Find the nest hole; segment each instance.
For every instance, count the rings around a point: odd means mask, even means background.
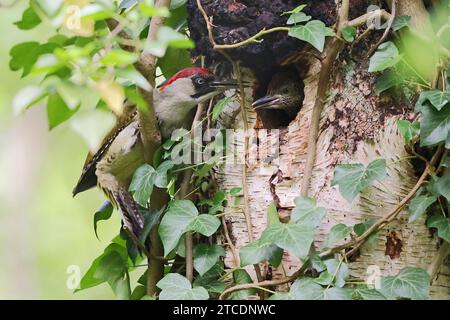
[[[304,85],[303,81],[305,73],[304,66],[300,72],[294,65],[285,67],[276,67],[264,75],[258,77],[258,83],[255,88],[253,94],[253,101],[257,101],[265,97],[271,96],[277,89],[273,89],[274,81],[278,82],[274,85],[282,86],[291,85],[286,82],[291,82],[295,85],[295,89],[292,88],[293,91],[299,91],[301,95],[301,100],[293,104],[295,107],[294,113],[292,109],[288,111],[277,108],[268,108],[260,109],[256,108],[255,111],[257,114],[257,121],[255,127],[257,129],[278,129],[287,128],[290,124],[297,116],[303,105],[304,95]],[[288,91],[284,92],[280,91],[276,93],[286,96]]]

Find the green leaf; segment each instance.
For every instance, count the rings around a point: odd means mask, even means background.
[[[220,114],[226,106],[228,106],[231,101],[234,100],[235,96],[229,96],[218,101],[214,107],[212,113],[212,120],[215,121],[217,120]]]
[[[383,92],[395,86],[400,85],[403,81],[402,75],[397,73],[392,69],[388,69],[383,72],[377,79],[375,87],[375,91],[377,95],[379,95]]]
[[[334,282],[337,287],[343,287],[345,284],[346,279],[348,278],[350,274],[347,266],[345,262],[339,263],[339,261],[335,259],[329,259],[324,261],[324,263],[326,266],[328,274],[334,276]]]
[[[50,130],[56,127],[70,118],[75,114],[78,109],[70,109],[64,101],[59,94],[56,93],[49,95],[47,105],[47,115],[49,127]]]
[[[169,273],[156,284],[162,290],[159,296],[160,300],[209,300],[209,295],[206,289],[202,287],[198,287],[192,288],[191,284],[189,280],[179,274],[175,273]]]
[[[420,123],[419,122],[415,122],[411,123],[410,121],[406,120],[398,120],[397,123],[398,128],[404,139],[405,143],[406,144],[407,144],[414,138],[419,134],[420,127]]]
[[[239,250],[239,254],[241,266],[256,264],[260,262],[269,260],[282,249],[278,248],[276,245],[266,242],[260,240],[256,240],[246,245]]]
[[[132,64],[137,61],[137,55],[133,53],[122,50],[116,49],[108,52],[101,58],[100,62],[105,65],[110,66],[127,66]]]
[[[408,222],[410,223],[415,221],[419,218],[426,212],[427,208],[437,200],[437,197],[433,196],[423,195],[419,195],[417,194],[411,201],[408,207],[409,218]]]
[[[321,286],[317,284],[310,278],[302,278],[295,281],[292,285],[289,292],[289,299],[294,300],[319,300],[323,299],[323,294],[324,290]]]
[[[169,179],[168,176],[168,171],[172,169],[174,167],[174,163],[170,160],[166,160],[158,166],[156,170],[156,174],[154,184],[159,188],[166,188],[168,184]]]
[[[318,20],[313,20],[306,23],[308,24],[291,27],[288,34],[289,36],[294,37],[309,43],[322,53],[323,50],[326,36],[333,36],[334,34],[332,30],[325,25],[322,21]]]
[[[195,246],[193,254],[194,256],[194,268],[198,271],[201,276],[203,275],[213,267],[221,256],[225,256],[225,251],[220,245],[216,245],[199,244]]]
[[[351,231],[349,227],[347,225],[343,224],[337,224],[332,227],[328,236],[327,245],[330,247],[335,245],[338,241],[342,240],[350,235]]]
[[[14,112],[17,115],[24,111],[35,104],[42,100],[47,94],[42,88],[38,86],[31,85],[26,87],[25,87],[18,92],[15,96],[12,103]]]
[[[418,102],[421,106],[425,105],[423,104],[428,101],[439,111],[444,107],[450,102],[450,91],[430,90],[432,91],[422,91],[418,100]]]
[[[288,20],[287,23],[289,25],[295,24],[308,21],[311,19],[311,16],[309,16],[302,12],[296,12],[292,14],[291,15]]]
[[[221,261],[217,261],[215,265],[211,269],[201,276],[197,276],[194,281],[193,286],[196,287],[200,286],[204,287],[207,291],[221,294],[226,288],[226,284],[218,280],[224,273],[224,263]]]
[[[192,66],[192,64],[188,50],[184,49],[180,49],[169,47],[166,52],[164,56],[158,59],[158,64],[165,78],[168,79],[174,75],[177,72],[182,69]]]
[[[355,300],[386,300],[386,298],[378,291],[374,289],[370,289],[365,286],[359,286],[353,290],[352,294],[352,298]]]
[[[386,160],[382,159],[378,159],[370,163],[366,168],[361,164],[345,164],[337,165],[334,174],[332,182],[332,186],[338,185],[340,193],[347,201],[351,202],[359,193],[370,185],[376,180],[381,180],[387,175]]]
[[[242,190],[242,188],[238,187],[234,187],[236,188],[232,188],[230,191],[230,195],[234,197],[235,197],[239,196]]]
[[[36,42],[24,42],[26,43],[21,43],[15,46],[10,50],[10,54],[11,58],[9,65],[11,70],[16,71],[23,69],[22,76],[23,77],[27,76],[31,71],[34,65],[38,60],[39,56],[46,54],[53,53],[55,49],[59,47],[60,45],[56,43],[46,43],[41,45]]]
[[[151,86],[150,84],[144,76],[139,72],[133,68],[117,68],[113,71],[118,77],[122,78],[131,82],[142,89],[146,91],[151,91]]]
[[[404,15],[402,16],[396,16],[392,24],[392,29],[395,31],[397,31],[406,26],[409,26],[410,20],[411,22],[411,17],[409,16]]]
[[[304,259],[308,255],[314,236],[314,228],[300,224],[290,223],[286,224],[282,223],[278,223],[269,226],[262,234],[260,240],[263,243],[269,243],[273,244],[292,253],[300,259]]]
[[[381,281],[381,287],[380,291],[386,298],[399,298],[422,299],[427,299],[428,297],[430,285],[430,278],[427,272],[422,269],[414,267],[405,267],[395,276],[391,276],[383,277]]]
[[[445,217],[439,214],[436,214],[429,218],[427,222],[427,226],[430,228],[436,228],[439,237],[450,243],[450,218]]]
[[[289,11],[283,12],[281,15],[281,16],[291,14],[297,13],[303,10],[306,6],[307,5],[304,4],[300,5],[293,9]]]
[[[214,234],[220,226],[221,222],[218,218],[212,215],[206,214],[201,214],[194,219],[188,227],[190,231],[197,232],[203,235],[208,237]]]
[[[327,300],[351,300],[351,293],[348,289],[336,287],[332,287],[324,291],[324,299]]]
[[[159,16],[160,17],[164,17],[166,18],[170,16],[170,12],[168,8],[166,7],[157,7],[153,6],[143,3],[140,4],[140,9],[143,15],[145,15],[151,17]]]
[[[450,156],[447,156],[444,160],[443,158],[440,164],[440,166],[448,168],[450,168]]]
[[[167,26],[163,26],[159,28],[157,36],[158,40],[161,41],[169,46],[180,49],[191,49],[195,47],[193,41],[188,38],[184,35]]]
[[[368,72],[373,72],[382,71],[393,66],[399,62],[401,58],[397,48],[393,42],[388,41],[388,42],[383,43],[379,46],[377,50],[370,59],[369,68]]]
[[[235,283],[238,284],[244,284],[253,283],[252,279],[248,273],[243,269],[238,269],[233,272],[233,278]],[[244,300],[248,299],[249,296],[254,295],[257,293],[256,289],[252,288],[251,289],[243,290],[235,292],[230,295],[230,299],[233,300]]]
[[[159,232],[164,248],[164,255],[167,256],[177,245],[181,237],[188,229],[188,228],[198,215],[198,211],[192,201],[186,200],[175,200],[170,203],[167,211],[161,221],[159,228]]]
[[[156,172],[154,168],[148,164],[144,164],[137,169],[134,174],[130,186],[128,190],[134,192],[134,198],[138,204],[142,206],[142,207],[146,207],[152,193],[153,189]]]
[[[347,26],[341,30],[342,37],[343,37],[345,41],[349,42],[353,42],[357,33],[357,28],[352,26]]]
[[[450,104],[446,104],[448,105],[444,107],[439,111],[433,107],[428,105],[424,105],[420,110],[422,114],[422,118],[420,126],[420,130],[421,146],[429,146],[444,142],[446,146],[446,148],[450,148]]]
[[[322,207],[317,207],[315,198],[309,197],[298,197],[294,199],[295,207],[292,211],[291,217],[291,221],[307,226],[314,228],[318,227],[321,221],[326,214],[326,209]]]
[[[94,217],[94,228],[95,234],[98,240],[97,225],[99,221],[104,221],[110,219],[111,216],[113,211],[113,207],[110,201],[105,201],[99,209],[95,212]]]
[[[14,23],[19,29],[24,30],[28,30],[32,29],[41,23],[41,20],[34,10],[32,6],[31,6],[25,10],[22,15],[22,19],[21,20]]]
[[[93,287],[108,281],[112,287],[116,285],[116,282],[123,278],[128,267],[127,254],[126,248],[119,243],[113,242],[105,248],[104,252],[99,257],[95,259],[86,273],[82,278],[80,282],[80,288],[75,292]]]

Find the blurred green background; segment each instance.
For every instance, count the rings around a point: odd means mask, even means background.
[[[30,32],[17,29],[13,22],[19,20],[27,2],[18,0],[11,8],[0,8],[0,148],[0,259],[0,299],[98,299],[115,298],[108,286],[104,285],[74,294],[67,286],[68,277],[75,275],[67,272],[70,266],[78,266],[82,275],[118,232],[120,224],[118,214],[114,212],[114,218],[106,222],[100,222],[99,231],[100,241],[96,239],[93,228],[93,214],[105,199],[99,190],[91,190],[72,199],[71,191],[79,176],[88,148],[82,139],[68,127],[67,122],[49,133],[46,116],[45,107],[41,104],[18,116],[13,115],[11,102],[16,92],[28,83],[40,80],[36,79],[20,80],[20,73],[13,73],[8,69],[10,47],[22,41],[37,41],[49,38],[50,32],[42,25]]]

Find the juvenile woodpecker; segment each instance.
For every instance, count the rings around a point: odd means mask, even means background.
[[[73,191],[74,196],[97,185],[103,190],[111,202],[121,210],[124,227],[138,236],[144,227],[144,220],[137,204],[128,191],[135,170],[145,163],[144,149],[140,131],[141,125],[137,108],[129,104],[125,104],[124,111],[117,121],[116,125],[103,141],[101,146],[95,154],[89,154],[84,165],[81,176]],[[153,91],[153,105],[163,139],[169,138],[173,130],[180,128],[189,128],[192,122],[191,111],[199,104],[228,89],[237,87],[236,82],[229,80],[220,80],[207,69],[194,67],[181,70]]]
[[[304,90],[303,92],[304,85],[300,78],[292,71],[283,71],[274,75],[269,84],[265,96],[253,102],[252,106],[256,110],[270,110],[268,109],[283,111],[290,120],[294,119],[298,113],[302,104],[304,96]]]

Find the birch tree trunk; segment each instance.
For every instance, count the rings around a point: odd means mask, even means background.
[[[401,99],[375,95],[375,76],[367,71],[368,60],[346,48],[340,55],[334,65],[329,93],[321,118],[317,152],[309,194],[317,199],[318,205],[327,208],[328,214],[316,232],[315,245],[319,249],[325,246],[324,242],[331,228],[340,222],[350,226],[362,222],[379,219],[397,205],[410,191],[418,180],[405,148],[404,141],[397,128],[397,119],[408,119],[413,111],[414,99],[400,92]],[[280,129],[279,133],[258,129],[257,116],[251,106],[253,93],[247,89],[245,96],[246,111],[250,129],[250,143],[247,162],[248,204],[252,230],[256,240],[267,225],[267,208],[271,202],[276,203],[281,218],[288,218],[294,205],[293,200],[299,196],[307,153],[310,121],[315,100],[321,63],[314,58],[297,62],[297,68],[307,72],[304,77],[305,97],[301,111],[287,128]],[[374,270],[379,270],[383,276],[396,274],[407,265],[427,269],[434,260],[439,250],[439,239],[430,233],[423,218],[409,224],[404,211],[398,217],[376,235],[375,244],[371,247],[363,246],[358,256],[349,263],[351,275],[364,279]],[[379,158],[387,159],[388,173],[386,178],[363,191],[352,203],[348,203],[331,183],[335,166],[341,163],[361,163],[365,165]],[[237,250],[249,242],[249,233],[244,213],[244,200],[230,200],[225,210],[225,217],[231,239]],[[216,169],[220,188],[227,190],[242,186],[244,167],[240,164],[225,164]],[[439,269],[437,276],[432,283],[431,299],[450,299],[450,266],[447,260]],[[272,271],[271,266],[261,264],[264,274],[271,274],[274,279],[293,274],[301,265],[300,261],[292,255],[285,253],[280,267]],[[405,14],[412,15],[412,26],[423,25],[423,17],[428,18],[422,1],[401,1],[397,15]],[[221,127],[239,129],[244,128],[237,101],[221,117]],[[229,249],[224,263],[229,269],[240,265]],[[242,155],[244,142],[242,136],[235,141],[238,155]],[[279,154],[278,158],[268,160],[265,153],[274,148]],[[254,269],[249,267],[247,271],[256,279]],[[250,79],[253,75],[251,69],[244,72]],[[284,285],[276,290],[285,290]]]

